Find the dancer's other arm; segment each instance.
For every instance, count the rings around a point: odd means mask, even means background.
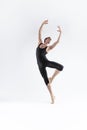
[[[43,25],[48,24],[48,20],[47,20],[43,21],[43,22],[40,27],[39,29],[38,36],[38,46],[41,42],[42,44],[42,40],[41,35]]]
[[[59,42],[61,35],[61,30],[60,26],[58,26],[58,30],[57,30],[59,33],[59,35],[56,41],[50,46],[48,46],[47,51],[47,52],[55,47]]]

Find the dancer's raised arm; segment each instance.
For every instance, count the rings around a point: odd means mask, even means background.
[[[61,35],[61,30],[60,26],[58,26],[58,30],[57,30],[59,33],[58,39],[51,45],[49,47],[48,45],[47,52],[55,47],[59,42]]]
[[[40,27],[39,29],[38,36],[38,44],[42,43],[42,39],[41,34],[43,25],[48,24],[48,20],[47,20],[43,21],[43,22]]]

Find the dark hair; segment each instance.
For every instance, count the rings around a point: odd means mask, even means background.
[[[51,41],[51,37],[47,37],[44,39],[44,43],[47,39],[50,39]]]

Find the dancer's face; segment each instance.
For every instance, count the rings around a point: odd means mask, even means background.
[[[47,44],[49,44],[51,40],[51,38],[47,38],[45,42]]]

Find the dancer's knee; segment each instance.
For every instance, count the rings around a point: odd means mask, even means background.
[[[59,70],[62,71],[64,68],[64,66],[62,64]]]
[[[47,77],[43,77],[44,81],[47,87],[49,85],[49,81]]]
[[[49,80],[45,81],[46,86],[49,86],[49,81],[47,81]]]
[[[45,84],[47,85],[48,88],[50,85],[50,83]]]

